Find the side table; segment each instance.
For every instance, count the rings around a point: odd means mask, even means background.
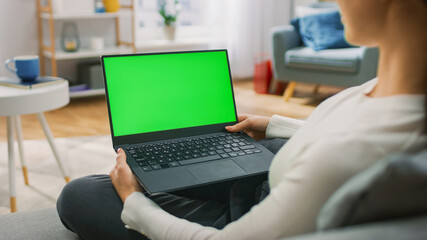
[[[54,143],[54,139],[47,122],[44,116],[43,112],[63,107],[69,103],[69,95],[68,80],[64,82],[32,89],[21,89],[10,87],[0,86],[0,116],[6,116],[7,130],[8,152],[10,204],[11,212],[17,212],[16,195],[15,170],[14,141],[14,136],[13,129],[15,128],[17,139],[19,152],[25,183],[27,185],[29,185],[27,168],[25,162],[24,155],[22,131],[20,115],[27,114],[36,114],[52,150],[61,172],[68,184],[70,180],[69,176],[64,167]]]

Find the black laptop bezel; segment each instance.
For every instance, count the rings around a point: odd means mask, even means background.
[[[129,144],[134,144],[158,141],[178,138],[194,136],[219,132],[224,131],[226,126],[237,124],[238,121],[236,104],[234,96],[234,91],[228,53],[227,49],[217,49],[215,50],[182,51],[164,52],[143,53],[129,54],[101,55],[101,59],[102,71],[104,80],[105,96],[106,96],[108,112],[110,124],[110,128],[113,145],[113,147]],[[234,112],[236,121],[224,123],[192,127],[168,130],[137,134],[118,136],[114,135],[113,125],[110,107],[108,90],[104,62],[104,58],[133,56],[150,55],[171,54],[194,53],[198,53],[201,52],[224,52],[226,53],[230,84],[234,108]]]

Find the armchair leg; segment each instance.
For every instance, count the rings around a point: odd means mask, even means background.
[[[283,98],[285,102],[289,102],[288,101],[292,96],[294,92],[296,86],[296,82],[289,82],[287,87],[286,88],[284,93]]]

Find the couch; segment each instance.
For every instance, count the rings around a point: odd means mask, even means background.
[[[377,240],[386,239],[392,240],[396,239],[427,239],[427,149],[416,154],[397,154],[386,157],[366,170],[351,178],[334,193],[322,208],[317,219],[317,230],[312,233],[285,239],[294,240],[318,240],[345,239],[349,240],[364,239],[373,239]],[[14,213],[0,216],[0,239],[38,239],[49,240],[53,239],[72,240],[79,239],[75,234],[69,231],[62,225],[55,208],[49,208],[35,211]]]

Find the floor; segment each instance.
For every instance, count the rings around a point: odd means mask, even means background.
[[[61,190],[65,186],[65,181],[60,172],[47,142],[43,139],[37,140],[28,140],[24,141],[25,157],[28,169],[29,182],[29,186],[25,186],[20,162],[18,156],[15,161],[15,173],[18,211],[26,211],[50,207],[54,207]],[[77,137],[61,138],[56,138],[55,143],[65,167],[73,179],[91,174],[108,174],[114,165],[115,154],[112,148],[111,139],[109,135]],[[0,202],[0,214],[5,214],[10,212],[9,205],[9,191],[7,147],[6,142],[0,142],[0,183]],[[15,147],[15,156],[17,156],[17,147]]]
[[[96,173],[108,173],[114,163],[114,154],[111,143],[106,102],[104,97],[89,98],[72,100],[66,107],[45,113],[48,122],[55,138],[56,144],[67,169],[69,170],[71,178],[75,178]],[[15,162],[16,170],[17,193],[18,211],[24,211],[47,207],[53,207],[58,196],[65,183],[60,173],[35,115],[24,115],[22,119],[25,154],[29,171],[30,186],[25,186],[18,157]],[[246,113],[270,116],[274,114],[278,114],[295,118],[307,118],[319,103],[328,97],[342,90],[341,88],[321,86],[317,94],[313,93],[315,86],[302,84],[298,84],[293,98],[287,103],[283,102],[282,97],[277,95],[256,94],[253,90],[252,81],[236,81],[234,85],[236,102],[238,113]],[[9,212],[9,196],[7,151],[5,117],[0,117],[0,183],[0,210],[0,214],[5,214]],[[19,156],[16,151],[15,156]]]

